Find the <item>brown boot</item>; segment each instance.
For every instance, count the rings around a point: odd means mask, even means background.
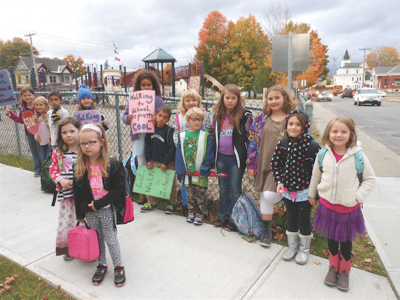
[[[325,278],[324,282],[328,285],[332,286],[336,286],[337,284],[337,276],[339,269],[339,268],[340,249],[337,255],[333,256],[328,249],[329,257],[329,270]]]
[[[141,205],[144,205],[142,204],[147,203],[147,200],[146,195],[142,194],[139,194],[139,198],[140,197],[138,202],[137,203]]]
[[[337,288],[344,291],[348,291],[349,289],[349,275],[351,267],[351,264],[354,258],[354,253],[348,261],[346,261],[340,252],[340,262],[339,273],[337,283]]]

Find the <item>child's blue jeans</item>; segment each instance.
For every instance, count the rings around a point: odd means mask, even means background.
[[[41,152],[39,143],[35,141],[34,136],[35,135],[27,134],[26,135],[28,143],[33,159],[33,165],[35,173],[39,174],[41,167],[42,162],[41,159],[40,154]]]

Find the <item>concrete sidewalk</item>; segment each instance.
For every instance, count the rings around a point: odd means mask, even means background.
[[[114,287],[112,270],[107,276],[102,286],[93,286],[91,282],[97,263],[89,263],[76,260],[66,262],[60,257],[55,257],[55,243],[58,209],[50,206],[52,195],[41,192],[39,179],[34,179],[31,172],[0,164],[0,254],[24,266],[42,278],[61,288],[78,299],[252,299],[397,299],[395,294],[387,278],[353,268],[350,277],[350,289],[347,293],[327,286],[322,282],[328,269],[328,260],[311,255],[308,263],[303,266],[297,265],[294,261],[286,262],[281,259],[283,246],[273,245],[268,249],[260,247],[258,241],[254,244],[247,243],[236,233],[225,232],[224,235],[218,230],[207,224],[197,227],[186,222],[182,216],[168,215],[159,210],[144,214],[140,213],[140,207],[135,205],[135,222],[126,225],[118,226],[118,235],[127,276],[127,284],[120,288]],[[377,237],[382,233],[375,230]],[[375,220],[368,223],[373,226]],[[109,265],[112,260],[108,257]]]

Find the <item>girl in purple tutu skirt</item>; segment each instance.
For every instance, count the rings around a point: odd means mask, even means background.
[[[350,117],[337,117],[328,122],[323,138],[324,147],[318,155],[318,161],[314,165],[309,191],[309,200],[312,205],[318,205],[318,195],[320,203],[315,214],[313,225],[313,229],[328,239],[329,269],[325,279],[326,284],[345,291],[349,290],[349,275],[354,254],[352,254],[352,243],[358,237],[365,238],[365,225],[360,206],[365,200],[375,185],[375,175],[368,159],[358,146],[354,120]],[[363,170],[361,175],[357,174],[357,170]],[[363,165],[363,167],[356,167],[356,164]]]

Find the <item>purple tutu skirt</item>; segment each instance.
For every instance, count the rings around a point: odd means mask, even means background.
[[[339,213],[335,211],[328,208],[321,203],[320,203],[315,214],[313,222],[313,230],[319,233],[323,236],[333,240],[342,242],[351,241],[355,241],[357,237],[361,238],[365,238],[365,224],[362,212],[360,207],[348,213]]]

